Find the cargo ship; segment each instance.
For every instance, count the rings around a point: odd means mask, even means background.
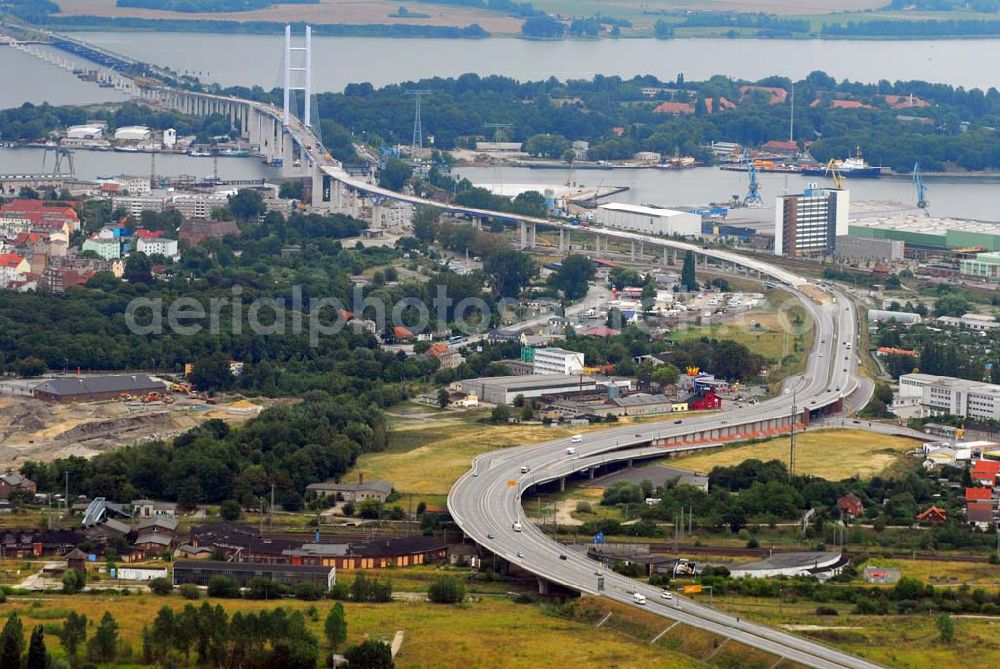
[[[843,178],[877,178],[881,176],[883,171],[883,167],[869,165],[862,156],[859,146],[854,156],[841,161],[833,161],[836,170]],[[801,174],[805,176],[827,176],[831,173],[827,166],[819,165],[806,165],[801,168]]]

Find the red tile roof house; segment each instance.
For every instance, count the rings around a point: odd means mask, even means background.
[[[860,517],[863,513],[864,509],[863,505],[860,499],[852,493],[849,493],[837,500],[837,505],[841,510],[843,514],[852,518]]]
[[[25,491],[33,494],[37,492],[37,487],[34,482],[17,472],[11,472],[0,475],[0,499],[7,499],[13,491]]]
[[[970,476],[972,480],[980,485],[991,488],[995,485],[998,473],[1000,473],[1000,461],[986,460],[981,459],[974,462]]]
[[[653,113],[658,114],[686,115],[695,113],[694,104],[681,102],[664,102],[654,108]]]
[[[916,516],[916,520],[923,523],[929,523],[934,524],[947,522],[947,510],[940,507],[932,506]]]
[[[991,488],[965,488],[965,501],[969,503],[982,502],[991,502],[993,493]]]
[[[779,87],[769,87],[745,85],[740,87],[741,99],[747,96],[748,93],[755,92],[759,92],[766,93],[769,97],[768,104],[773,105],[784,104],[788,96],[788,91]]]

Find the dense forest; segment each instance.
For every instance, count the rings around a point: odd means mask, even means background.
[[[733,141],[750,146],[788,137],[789,103],[771,104],[767,95],[740,92],[742,84],[791,88],[792,80],[775,76],[751,83],[718,76],[702,82],[685,81],[663,82],[651,76],[628,78],[598,76],[589,80],[519,82],[508,77],[468,75],[447,79],[437,78],[376,89],[368,83],[347,85],[344,92],[318,95],[320,114],[337,137],[352,135],[373,145],[407,143],[412,134],[413,102],[404,90],[416,86],[434,91],[423,102],[423,128],[434,134],[437,149],[472,145],[488,136],[485,124],[501,119],[511,125],[509,140],[528,142],[538,135],[561,141],[584,140],[590,142],[590,159],[625,159],[640,151],[684,154],[709,159],[705,146],[713,141]],[[813,155],[820,161],[849,155],[860,145],[871,162],[908,172],[918,160],[927,171],[952,165],[971,170],[1000,168],[1000,93],[917,81],[868,84],[836,80],[821,72],[815,72],[796,83],[795,138],[801,143],[810,142]],[[695,113],[687,116],[667,116],[653,112],[656,105],[665,100],[695,101]],[[884,96],[907,97],[911,94],[930,106],[894,110]],[[736,107],[709,114],[702,100],[709,99],[716,103],[722,99],[740,102]],[[832,100],[853,99],[871,107],[856,109],[831,108]],[[233,91],[270,99],[279,92],[240,89]],[[661,89],[653,100],[643,95],[642,88]]]
[[[892,0],[886,9],[898,10],[913,9],[924,11],[971,11],[981,13],[993,13],[1000,12],[1000,0]]]

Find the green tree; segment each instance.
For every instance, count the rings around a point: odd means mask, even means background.
[[[220,506],[220,517],[227,521],[233,522],[239,520],[242,515],[242,509],[239,503],[235,500],[230,499],[222,502]]]
[[[149,284],[153,282],[152,271],[152,261],[145,253],[135,252],[128,256],[125,263],[124,272],[124,277],[130,284]]]
[[[505,424],[509,422],[511,415],[511,410],[509,406],[505,405],[498,405],[491,411],[491,421],[500,424]]]
[[[23,626],[16,612],[11,612],[0,635],[0,667],[15,669],[20,667],[22,655],[24,654],[24,633]]]
[[[945,643],[949,644],[953,642],[955,637],[955,623],[953,617],[947,613],[942,613],[936,618],[936,623],[938,628],[940,640]]]
[[[169,595],[173,590],[173,584],[171,580],[165,577],[159,577],[149,581],[148,586],[154,594],[162,596]]]
[[[207,588],[207,593],[209,597],[230,598],[235,598],[239,596],[239,587],[234,579],[222,575],[217,575],[210,578]]]
[[[62,591],[66,594],[76,594],[84,589],[86,582],[86,572],[74,569],[69,569],[63,574],[62,581]]]
[[[463,584],[455,578],[447,576],[443,576],[436,579],[430,586],[428,590],[428,597],[431,602],[436,603],[452,604],[464,602],[465,597],[465,589]]]
[[[347,624],[345,611],[343,605],[338,601],[330,610],[325,620],[324,629],[325,636],[332,649],[335,650],[346,641],[347,635]]]
[[[110,612],[105,612],[93,636],[88,644],[88,655],[91,659],[102,662],[110,662],[114,660],[117,653],[119,634],[119,626]]]
[[[230,357],[222,353],[217,353],[210,356],[198,359],[194,363],[189,379],[196,388],[203,391],[229,390],[234,385],[235,379],[230,370]]]
[[[19,376],[25,378],[31,378],[39,376],[46,372],[47,367],[44,361],[38,357],[30,356],[16,360],[13,365],[14,372]]]
[[[47,669],[48,659],[44,638],[44,632],[43,627],[39,625],[33,629],[30,639],[26,664],[26,669]]]
[[[413,218],[412,225],[413,234],[415,238],[426,243],[430,243],[434,241],[436,234],[436,227],[440,217],[440,211],[436,208],[423,205],[418,206]]]
[[[379,177],[379,185],[384,188],[400,192],[413,172],[412,168],[407,162],[394,158],[389,160],[385,167],[381,171]]]
[[[87,617],[74,611],[70,611],[67,615],[61,628],[58,634],[63,649],[69,654],[71,658],[75,657],[79,646],[86,641],[87,633]]]
[[[662,385],[676,384],[680,376],[680,370],[673,364],[667,363],[656,366],[653,371],[651,377],[652,380]]]
[[[438,389],[437,398],[437,403],[440,409],[444,409],[449,405],[450,401],[450,394],[448,390],[444,388]]]
[[[395,669],[390,647],[383,642],[369,639],[361,643],[350,647],[346,650],[345,655],[351,669]]]
[[[549,284],[562,291],[567,300],[576,300],[582,298],[587,294],[590,283],[596,274],[596,270],[592,261],[588,257],[581,255],[570,255],[563,259],[559,269],[549,276]]]
[[[949,295],[938,298],[935,302],[934,307],[934,312],[936,316],[952,316],[959,317],[972,311],[972,306],[968,301],[960,297]]]
[[[486,277],[496,296],[501,297],[514,298],[518,296],[523,288],[538,274],[538,268],[533,259],[526,254],[513,250],[501,250],[486,257],[483,267]]]
[[[266,213],[266,207],[264,203],[262,195],[257,191],[252,189],[241,189],[235,194],[228,198],[228,207],[236,219],[245,222],[255,221]]]
[[[689,249],[685,254],[683,262],[680,285],[685,291],[692,292],[697,291],[699,287],[696,277],[695,262],[695,253]]]

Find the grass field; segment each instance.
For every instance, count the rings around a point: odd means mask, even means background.
[[[732,596],[718,596],[713,599],[717,607],[771,624],[782,626],[789,630],[894,668],[917,669],[932,667],[994,667],[1000,662],[1000,618],[955,615],[956,636],[952,644],[940,642],[934,615],[869,616],[851,614],[851,604],[832,602],[822,604],[838,610],[838,616],[818,616],[814,613],[818,602],[803,600],[782,602],[775,599]]]
[[[901,459],[904,453],[916,447],[918,442],[907,438],[876,435],[861,431],[837,430],[822,430],[802,433],[796,436],[796,473],[813,475],[832,480],[839,480],[853,476],[867,478],[882,472]],[[707,472],[716,466],[731,466],[752,458],[767,461],[774,459],[788,461],[790,443],[787,436],[760,443],[721,449],[671,460],[671,465],[695,471]]]
[[[958,562],[900,559],[874,558],[869,560],[863,565],[859,565],[859,570],[869,565],[884,568],[899,568],[902,575],[918,579],[925,583],[939,587],[958,586],[964,583],[974,587],[983,587],[993,591],[1000,583],[1000,565],[995,565],[985,562]]]
[[[481,454],[502,448],[540,442],[570,436],[583,430],[577,427],[546,427],[539,425],[497,425],[478,422],[489,415],[487,410],[441,414],[426,420],[398,419],[393,422],[390,437],[390,446],[387,451],[363,455],[354,470],[363,472],[368,480],[383,479],[393,482],[395,489],[403,494],[446,495],[456,479],[471,467],[473,458]]]
[[[389,641],[398,630],[406,634],[395,665],[400,669],[428,669],[442,667],[492,668],[500,666],[513,668],[572,667],[602,669],[610,667],[678,669],[693,666],[689,657],[627,637],[610,629],[595,629],[589,624],[548,615],[538,605],[519,605],[505,599],[489,598],[458,606],[446,606],[417,602],[399,602],[377,605],[345,603],[348,625],[349,643],[357,643],[367,637]],[[27,631],[37,624],[57,626],[69,611],[77,611],[95,620],[109,610],[120,625],[122,637],[137,654],[141,649],[140,633],[143,625],[152,621],[161,606],[168,605],[178,610],[188,602],[176,596],[158,597],[151,595],[114,597],[81,596],[52,596],[42,600],[11,598],[3,608],[4,612],[17,611]],[[318,621],[309,623],[313,631],[322,639],[321,626],[330,602],[311,603],[288,600],[279,604],[287,609],[306,611],[313,605],[318,609]],[[230,612],[277,608],[276,601],[211,600],[222,604]],[[49,651],[58,648],[57,637],[50,633],[45,636]]]
[[[737,342],[762,355],[773,362],[771,374],[772,379],[782,379],[803,370],[814,339],[815,329],[811,318],[797,299],[782,291],[769,291],[766,306],[739,315],[729,322],[700,327],[689,327],[678,330],[671,337],[677,341],[687,341],[704,337],[722,340],[727,339]]]

